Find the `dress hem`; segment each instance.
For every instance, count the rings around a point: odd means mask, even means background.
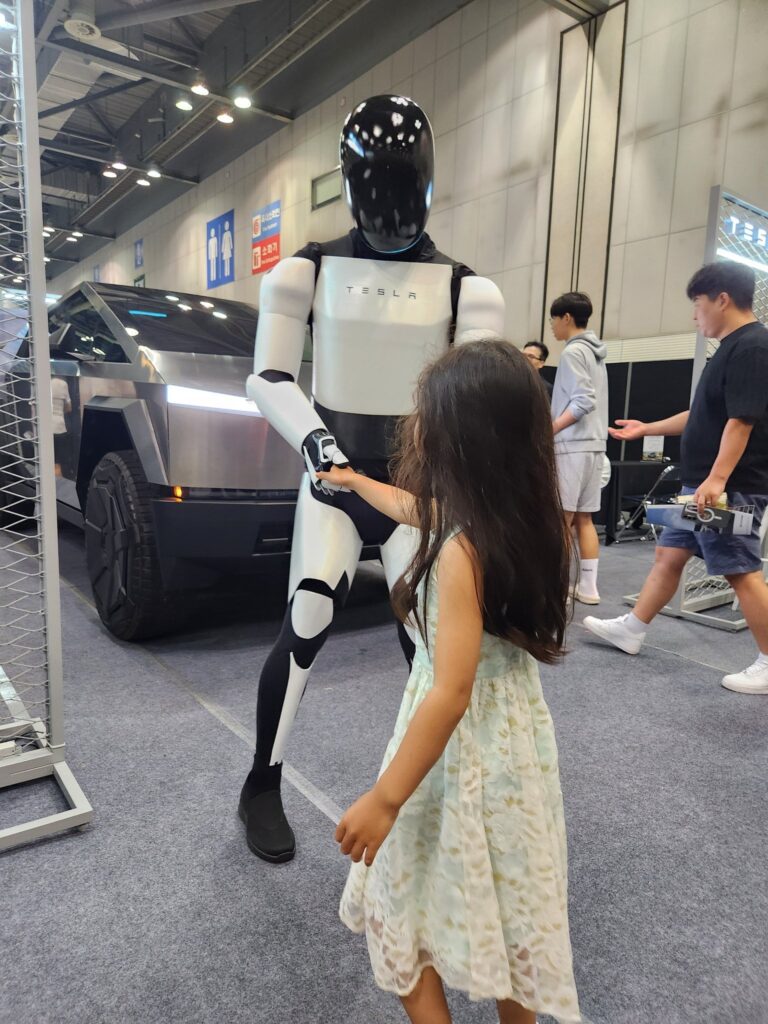
[[[502,994],[476,994],[457,984],[451,984],[450,979],[443,975],[429,950],[422,949],[429,959],[416,965],[414,982],[406,989],[399,989],[394,985],[381,984],[374,976],[375,985],[381,990],[405,999],[412,994],[418,984],[425,969],[431,966],[449,989],[464,993],[472,1002],[512,1000],[522,1007],[537,1014],[550,1016],[560,1024],[584,1024],[582,1015],[564,1017],[555,1013],[548,1005],[533,1006],[521,1001],[520,997],[510,990]],[[365,925],[359,926],[354,925],[340,912],[340,920],[353,934],[366,935]]]

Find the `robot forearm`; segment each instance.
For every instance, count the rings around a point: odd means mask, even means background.
[[[249,398],[254,401],[267,420],[296,452],[303,454],[304,439],[317,430],[328,432],[320,417],[298,384],[290,379],[274,379],[275,374],[266,373],[249,375],[246,385],[246,391]]]

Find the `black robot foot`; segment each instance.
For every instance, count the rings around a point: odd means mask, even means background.
[[[252,796],[247,793],[245,785],[239,800],[238,814],[246,827],[246,837],[248,846],[252,853],[264,860],[273,863],[282,863],[292,860],[295,854],[295,839],[294,834],[285,816],[279,790],[269,790]]]

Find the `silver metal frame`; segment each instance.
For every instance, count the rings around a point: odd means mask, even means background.
[[[723,577],[711,577],[702,572],[700,564],[692,560],[686,565],[677,590],[671,602],[662,609],[662,614],[686,619],[730,632],[738,632],[748,627],[744,616],[735,617],[739,606],[733,590]],[[710,193],[704,263],[714,262],[717,258],[718,234],[723,201],[732,201],[767,218],[768,213],[727,190],[722,185],[712,186]],[[697,331],[692,377],[691,404],[705,366],[712,342],[701,333]],[[762,555],[764,572],[768,580],[768,530],[762,530]],[[728,605],[732,616],[706,614],[712,609]],[[639,594],[625,596],[625,602],[634,606],[638,600]]]
[[[13,0],[18,69],[15,83],[15,100],[21,113],[21,157],[23,169],[23,186],[20,190],[23,212],[24,245],[27,257],[27,285],[30,350],[34,352],[35,409],[37,418],[38,494],[40,520],[39,549],[36,556],[43,566],[44,630],[48,687],[48,724],[30,714],[5,672],[0,670],[0,695],[13,720],[0,726],[0,742],[4,756],[0,758],[0,788],[53,776],[71,809],[0,831],[0,851],[88,823],[93,810],[64,760],[61,631],[50,374],[44,263],[42,208],[37,116],[37,97],[33,5],[24,0]],[[23,751],[16,741],[24,738],[31,749]]]

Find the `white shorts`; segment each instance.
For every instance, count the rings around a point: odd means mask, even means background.
[[[561,503],[565,511],[592,513],[599,511],[601,506],[601,485],[605,459],[604,452],[576,452],[572,453],[555,453]]]

